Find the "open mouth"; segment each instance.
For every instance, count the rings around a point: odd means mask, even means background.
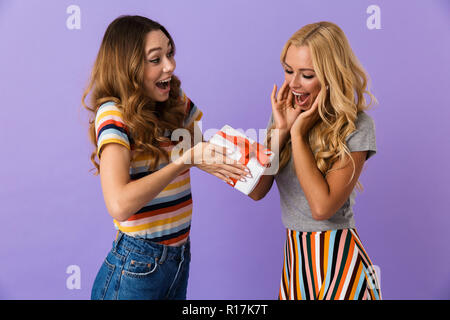
[[[171,79],[170,77],[169,79],[163,80],[156,82],[156,86],[162,90],[167,90],[169,88]]]
[[[300,93],[293,91],[291,92],[294,94],[296,103],[300,106],[304,106],[306,103],[310,95],[309,93]]]

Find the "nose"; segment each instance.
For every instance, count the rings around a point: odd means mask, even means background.
[[[301,85],[300,78],[299,74],[295,73],[294,73],[291,78],[289,84],[290,88],[299,88]]]
[[[176,65],[174,60],[166,58],[163,67],[163,72],[168,73],[170,73],[174,71]]]

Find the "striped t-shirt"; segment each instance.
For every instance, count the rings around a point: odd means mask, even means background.
[[[190,170],[185,170],[170,183],[153,199],[126,221],[122,222],[113,220],[116,229],[134,237],[149,239],[158,243],[175,246],[183,244],[189,235],[192,213],[192,200],[190,184]],[[129,149],[133,153],[129,171],[131,181],[148,175],[166,166],[169,162],[160,163],[155,171],[149,171],[150,155],[142,154],[135,156],[133,154],[134,145],[123,119],[121,110],[112,102],[108,102],[101,105],[96,113],[95,124],[97,143],[97,154],[100,159],[102,147],[109,143],[118,143]],[[194,121],[198,121],[202,116],[201,110],[180,90],[185,111],[184,127],[189,127]],[[170,162],[170,154],[175,144],[168,143],[159,146],[168,152]]]

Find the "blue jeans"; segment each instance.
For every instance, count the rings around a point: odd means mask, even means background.
[[[91,293],[91,300],[123,300],[170,299],[185,300],[189,273],[190,255],[190,240],[178,247],[162,245],[148,240],[131,237],[119,231],[117,238],[113,243],[113,247],[104,261],[95,279]]]

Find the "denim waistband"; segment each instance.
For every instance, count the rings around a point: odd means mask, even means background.
[[[159,263],[163,263],[166,260],[172,260],[170,259],[179,260],[183,258],[186,253],[190,253],[190,242],[189,237],[183,245],[179,246],[170,246],[157,243],[147,239],[142,238],[138,238],[130,236],[120,231],[118,231],[117,237],[113,244],[117,252],[119,253],[123,250],[131,251],[146,255],[152,256],[159,259]]]

